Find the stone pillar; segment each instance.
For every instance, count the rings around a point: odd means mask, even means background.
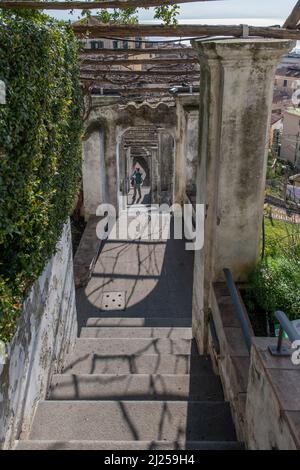
[[[86,219],[95,214],[99,204],[104,203],[109,203],[114,204],[117,208],[117,158],[116,154],[117,146],[116,128],[117,108],[120,98],[113,96],[100,96],[93,96],[89,117],[85,124],[85,128],[86,133],[82,148],[82,168],[83,188],[84,214]]]
[[[224,280],[223,267],[230,268],[236,281],[245,280],[258,260],[263,212],[265,178],[268,146],[268,139],[275,69],[280,57],[294,47],[294,42],[285,40],[265,39],[228,39],[226,40],[194,41],[193,46],[197,49],[201,68],[199,122],[199,162],[197,178],[197,203],[205,204],[206,210],[204,233],[204,248],[195,254],[194,297],[194,307],[193,316],[194,332],[201,350],[206,351],[207,325],[210,309],[211,282]]]
[[[196,157],[198,154],[198,118],[199,98],[199,94],[178,94],[176,97],[176,113],[177,117],[176,136],[175,170],[175,177],[174,200],[176,203],[183,204],[185,200],[185,195],[187,187],[187,179],[190,178],[192,170],[193,160],[196,161]]]
[[[155,204],[159,204],[160,202],[161,185],[160,182],[159,161],[159,152],[158,148],[152,148],[151,151],[151,181],[152,199],[152,203]]]
[[[83,196],[84,204],[84,213],[86,218],[96,213],[96,209],[100,203],[105,202],[106,177],[105,164],[105,140],[104,129],[99,124],[99,127],[94,129],[89,135],[87,139],[83,140],[82,149],[83,158],[82,159]]]

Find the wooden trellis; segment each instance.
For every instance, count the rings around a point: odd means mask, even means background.
[[[84,90],[90,92],[94,86],[116,85],[119,80],[121,85],[118,89],[121,93],[166,93],[170,83],[176,84],[188,80],[191,85],[200,80],[197,68],[197,54],[191,47],[179,47],[178,43],[170,47],[161,47],[162,40],[157,47],[126,49],[81,49],[80,56],[82,81]],[[139,37],[173,37],[185,39],[212,37],[244,37],[246,30],[248,37],[261,37],[279,39],[289,39],[300,40],[300,0],[299,0],[282,27],[278,26],[263,27],[236,25],[186,25],[128,24],[124,25],[116,24],[90,24],[84,20],[71,26],[77,37],[83,39],[104,38],[118,40]],[[212,2],[217,0],[123,0],[69,1],[36,1],[30,0],[6,1],[0,0],[0,8],[9,9],[37,9],[50,10],[97,9],[118,8],[116,9],[154,7],[195,2]],[[143,70],[131,70],[131,66],[142,66]],[[154,85],[147,88],[139,86],[150,82]],[[110,66],[119,66],[123,69],[115,70],[109,69]],[[136,89],[129,88],[135,80]],[[157,86],[163,80],[165,87]],[[116,88],[110,87],[111,91],[117,92]],[[160,70],[163,65],[168,67],[164,70]],[[140,54],[144,57],[137,58]],[[129,68],[124,71],[123,67]],[[172,69],[173,65],[177,70]],[[185,69],[180,68],[185,65]]]
[[[89,9],[87,10],[98,9],[107,9],[114,8],[118,9],[137,8],[144,8],[180,4],[196,2],[212,2],[218,0],[111,0],[89,1],[45,1],[38,1],[22,0],[12,1],[14,0],[0,1],[0,7],[7,9],[22,9],[27,8],[31,9],[58,10],[67,10],[78,9],[82,10]]]

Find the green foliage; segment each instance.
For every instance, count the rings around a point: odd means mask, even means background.
[[[98,18],[104,23],[109,23],[130,24],[134,24],[138,23],[137,9],[135,8],[129,8],[127,9],[122,10],[114,9],[111,13],[107,10],[101,10],[97,15]]]
[[[266,312],[271,320],[276,310],[281,310],[285,312],[291,320],[300,318],[300,293],[299,289],[300,283],[300,229],[299,225],[287,223],[281,221],[265,219],[266,241],[266,256],[256,267],[249,279],[249,288],[245,296],[246,305],[252,318],[256,316],[254,321],[258,321],[257,315]]]
[[[108,10],[100,10],[96,15],[103,23],[126,24],[138,24],[138,8],[128,8],[123,10],[118,9]],[[180,7],[176,5],[165,5],[154,8],[154,18],[162,21],[166,25],[176,25]],[[88,17],[92,15],[91,10],[83,10],[81,14],[84,17]],[[147,10],[150,8],[143,8]]]
[[[81,101],[77,52],[77,42],[71,30],[66,26],[37,12],[0,13],[0,79],[6,83],[7,104],[0,106],[0,244],[0,339],[7,341],[11,339],[22,301],[28,290],[44,269],[46,263],[53,253],[65,222],[73,206],[80,178],[81,161],[80,140],[82,130],[81,115]]]
[[[175,25],[177,24],[177,20],[176,18],[179,13],[180,6],[179,8],[179,6],[175,4],[176,5],[162,6],[155,8],[155,12],[154,17],[156,19],[161,19],[165,25]]]
[[[251,277],[250,282],[251,287],[254,294],[255,304],[268,313],[272,314],[277,310],[281,310],[285,312],[290,319],[296,319],[300,317],[300,298],[299,294],[300,276],[300,263],[288,258],[278,256],[273,258],[269,257],[260,262]]]

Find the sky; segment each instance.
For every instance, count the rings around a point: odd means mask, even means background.
[[[180,15],[177,17],[180,23],[190,22],[205,23],[204,19],[225,20],[220,23],[226,24],[230,24],[232,19],[244,20],[251,19],[248,23],[255,25],[278,24],[282,23],[292,10],[293,6],[296,4],[297,0],[223,0],[221,1],[214,1],[185,4],[180,6]],[[49,13],[58,18],[76,20],[80,14],[80,10],[76,10],[72,16],[67,12],[48,11]],[[153,9],[139,11],[139,21],[147,23],[153,19]]]

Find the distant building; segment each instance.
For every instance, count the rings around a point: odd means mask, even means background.
[[[296,168],[300,168],[300,108],[289,107],[284,113],[283,122],[282,142],[281,147],[281,158],[286,160],[293,164]]]
[[[298,68],[291,67],[278,69],[276,72],[274,88],[275,93],[279,91],[279,92],[284,93],[290,97],[296,90],[300,88],[300,64]]]
[[[129,37],[127,38],[118,39],[112,38],[95,38],[87,39],[84,41],[86,49],[97,50],[101,53],[101,49],[109,49],[118,50],[122,49],[122,51],[128,49],[145,49],[144,37]],[[105,24],[99,20],[96,16],[90,16],[88,19],[84,19],[77,22],[77,24],[100,25]],[[124,70],[130,68],[133,70],[141,70],[141,65],[137,64],[132,65],[125,67],[121,65],[112,65],[110,70]],[[131,59],[140,58],[144,58],[144,54],[137,56],[131,55]],[[145,57],[149,56],[145,52]]]
[[[283,56],[280,62],[279,66],[280,68],[285,67],[296,67],[300,68],[300,56],[299,52],[295,51]]]
[[[269,144],[269,148],[271,149],[273,156],[275,156],[280,157],[281,149],[281,145],[283,125],[283,115],[281,109],[277,109],[279,110],[275,110],[272,112],[271,121],[270,133]]]

